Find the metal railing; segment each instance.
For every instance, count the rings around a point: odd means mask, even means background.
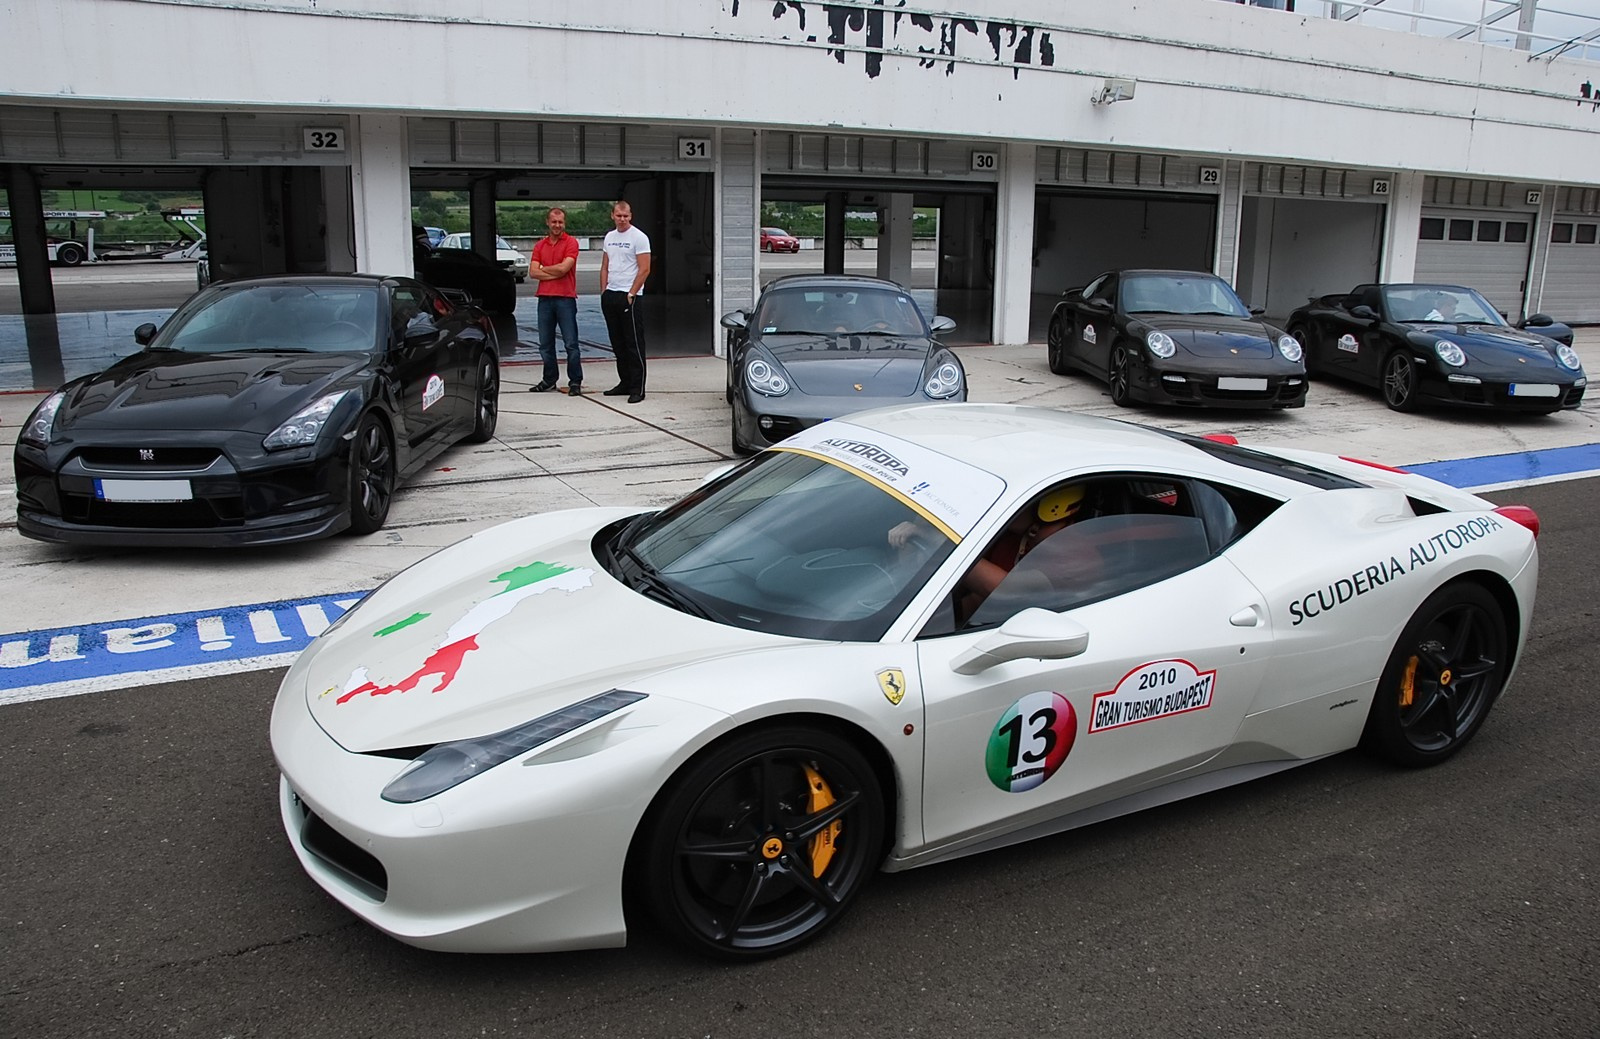
[[[1549,60],[1557,57],[1600,62],[1600,14],[1590,0],[1386,0],[1232,0],[1237,3],[1435,37],[1450,38],[1526,51],[1530,60]]]

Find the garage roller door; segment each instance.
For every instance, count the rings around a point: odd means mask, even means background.
[[[1567,323],[1600,323],[1600,227],[1600,218],[1592,214],[1578,217],[1557,214],[1551,224],[1551,241],[1539,310]]]
[[[1419,234],[1416,281],[1464,285],[1478,290],[1498,309],[1516,319],[1522,311],[1534,221],[1530,212],[1479,210],[1452,210],[1424,207]]]

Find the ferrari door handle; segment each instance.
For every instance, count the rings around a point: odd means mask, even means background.
[[[1229,622],[1232,626],[1248,628],[1260,626],[1264,620],[1260,605],[1253,605],[1238,611],[1229,618]]]

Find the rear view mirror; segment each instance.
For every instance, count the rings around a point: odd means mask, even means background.
[[[958,326],[955,320],[947,316],[939,315],[934,317],[930,325],[931,331],[936,334],[953,330]]]
[[[1376,313],[1368,305],[1357,305],[1349,311],[1352,317],[1365,320],[1378,320]]]
[[[746,329],[748,322],[748,313],[742,310],[737,310],[721,316],[720,323],[722,327],[732,330]]]
[[[154,338],[158,330],[157,325],[147,322],[138,326],[135,330],[133,336],[136,342],[142,346],[148,345]]]
[[[1543,313],[1536,313],[1528,316],[1524,323],[1525,327],[1547,327],[1555,323],[1553,318]]]
[[[1025,658],[1047,660],[1065,659],[1082,654],[1088,648],[1089,632],[1084,626],[1059,614],[1038,608],[1030,608],[1019,612],[952,660],[951,669],[958,674],[975,675],[1007,661]]]
[[[1258,306],[1252,306],[1248,308],[1251,315],[1258,317],[1264,315],[1266,312],[1266,308]]]

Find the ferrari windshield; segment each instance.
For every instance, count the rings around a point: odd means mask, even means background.
[[[377,285],[275,283],[217,287],[215,291],[197,296],[175,314],[151,344],[151,348],[197,353],[248,351],[342,352],[377,350],[380,295]]]
[[[892,288],[830,287],[802,287],[768,291],[761,299],[751,327],[762,336],[793,334],[832,336],[852,334],[915,337],[927,337],[927,327],[914,301],[905,293]],[[769,339],[764,341],[769,348],[782,347]]]
[[[798,637],[866,641],[877,640],[957,543],[903,497],[848,466],[799,452],[768,451],[660,513],[637,521],[611,541],[612,566],[618,577],[642,593],[718,623]]]
[[[1250,313],[1231,288],[1218,277],[1197,273],[1173,275],[1128,275],[1123,278],[1120,289],[1122,309],[1125,313],[1159,313],[1250,318]]]
[[[1392,320],[1399,322],[1434,322],[1501,325],[1507,324],[1495,309],[1474,290],[1455,286],[1435,285],[1395,285],[1384,288],[1385,305]]]

